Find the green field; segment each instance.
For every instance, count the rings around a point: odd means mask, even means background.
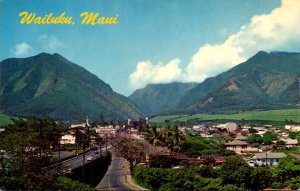
[[[1,113],[0,114],[0,126],[7,125],[7,124],[11,124],[12,123],[11,118],[11,117],[5,114]]]
[[[222,119],[227,120],[253,120],[274,121],[285,121],[286,119],[295,121],[296,122],[300,122],[300,110],[298,109],[287,109],[285,110],[279,110],[257,111],[252,111],[240,113],[232,114],[197,114],[189,116],[188,115],[174,116],[160,116],[150,119],[150,122],[157,123],[163,123],[167,120],[170,122],[185,122],[189,120],[209,121],[210,120],[218,120]]]

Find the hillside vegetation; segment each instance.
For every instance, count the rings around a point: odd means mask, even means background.
[[[175,84],[163,84],[149,85],[130,96],[133,101],[139,106],[142,111],[147,112],[149,108],[153,108],[151,114],[156,116],[169,115],[191,115],[199,113],[214,114],[220,114],[239,113],[247,111],[275,110],[288,109],[294,109],[298,107],[300,103],[299,96],[300,53],[276,52],[269,52],[260,51],[245,62],[241,63],[230,69],[214,77],[207,78],[203,82],[195,84],[192,87],[185,83],[181,83],[179,88],[172,88]],[[160,90],[163,86],[164,91]]]
[[[115,120],[140,119],[141,113],[135,104],[127,98],[113,91],[111,87],[96,76],[83,68],[69,61],[58,54],[54,54],[40,53],[42,54],[26,58],[12,58],[4,60],[0,62],[0,107],[3,112],[10,115],[23,117],[36,116],[42,117],[49,116],[56,119],[65,120],[81,120],[88,116],[94,119],[100,119],[100,115],[106,120]]]

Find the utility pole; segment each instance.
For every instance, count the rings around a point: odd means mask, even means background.
[[[268,165],[267,162],[267,150],[266,153],[266,167]]]
[[[107,151],[107,134],[105,134],[105,139],[106,149],[106,153]]]
[[[60,138],[59,140],[58,146],[59,154],[59,163],[60,161],[61,156],[60,149]]]
[[[86,140],[86,136],[84,133],[83,138],[83,162],[82,160],[83,164],[82,171],[83,183],[85,183],[85,148]]]

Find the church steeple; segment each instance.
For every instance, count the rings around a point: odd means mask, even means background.
[[[86,126],[90,126],[88,116],[86,118]]]

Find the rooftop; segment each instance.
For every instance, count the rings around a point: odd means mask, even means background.
[[[265,153],[255,153],[254,156],[255,157],[259,159],[266,159],[264,158],[273,159],[280,159],[286,157],[286,154],[282,153],[269,153],[263,152]]]
[[[227,146],[243,145],[249,145],[245,142],[240,140],[234,140],[232,141],[224,144]]]

